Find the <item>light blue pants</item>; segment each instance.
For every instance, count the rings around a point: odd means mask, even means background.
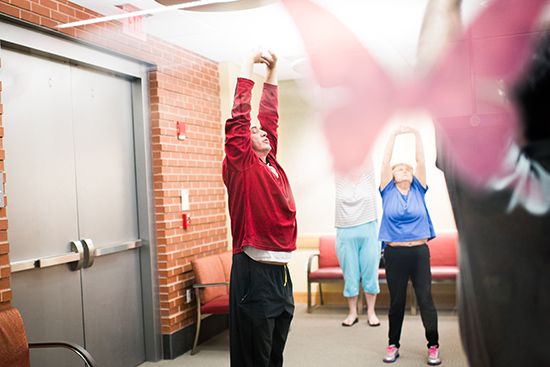
[[[343,271],[345,284],[343,293],[345,297],[354,297],[359,295],[359,285],[361,281],[365,293],[378,294],[380,291],[378,279],[378,272],[381,249],[381,245],[378,240],[377,229],[377,221],[373,221],[358,226],[342,228],[337,228],[336,233],[336,253],[341,267]]]

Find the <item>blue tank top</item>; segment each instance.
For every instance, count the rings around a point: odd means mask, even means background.
[[[425,203],[425,194],[428,189],[423,187],[416,177],[414,177],[408,194],[404,195],[399,191],[393,179],[381,191],[383,211],[379,236],[379,240],[383,242],[397,242],[412,241],[426,238],[429,240],[435,237],[435,233],[429,213]]]

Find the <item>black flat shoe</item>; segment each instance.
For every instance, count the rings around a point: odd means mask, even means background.
[[[356,317],[354,321],[350,324],[347,324],[344,322],[343,321],[341,325],[344,327],[350,327],[354,325],[359,321],[357,317]]]

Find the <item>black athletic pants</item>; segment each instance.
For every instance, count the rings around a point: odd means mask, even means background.
[[[230,313],[229,317],[230,331],[230,358],[232,367],[277,367],[283,365],[283,352],[294,311],[294,305],[291,279],[286,265],[274,265],[257,262],[251,259],[244,253],[233,255],[230,286]]]
[[[407,247],[403,246],[387,246],[384,251],[385,267],[387,282],[390,293],[389,328],[389,345],[393,344],[399,347],[406,302],[407,286],[409,278],[411,279],[420,310],[422,322],[425,329],[425,335],[428,342],[428,347],[438,344],[437,312],[434,305],[431,292],[431,283],[432,279],[430,267],[430,257],[428,245],[423,245]]]

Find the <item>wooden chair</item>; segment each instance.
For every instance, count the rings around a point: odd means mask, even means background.
[[[61,341],[33,343],[28,343],[22,318],[18,310],[14,308],[10,308],[0,311],[0,367],[30,367],[30,355],[29,348],[66,348],[77,354],[88,367],[96,367],[96,364],[92,356],[82,346],[75,344]]]
[[[225,252],[225,253],[213,255],[193,260],[192,265],[195,275],[195,283],[193,286],[195,293],[197,308],[197,324],[193,348],[190,354],[194,355],[198,352],[197,347],[202,319],[212,314],[229,314],[229,284],[232,259],[232,252]]]

